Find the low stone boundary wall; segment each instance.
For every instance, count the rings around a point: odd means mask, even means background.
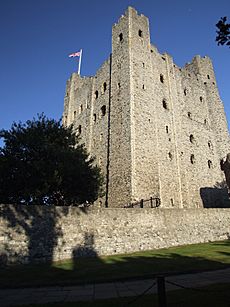
[[[51,207],[29,206],[0,205],[0,260],[2,264],[17,262],[26,263],[36,261],[50,261],[82,256],[91,256],[117,254],[172,246],[228,239],[230,232],[230,209],[164,209],[156,208],[92,209],[82,209],[75,207]]]

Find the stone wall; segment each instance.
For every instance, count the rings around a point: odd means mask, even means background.
[[[152,209],[148,208],[138,209],[109,209],[89,209],[85,210],[74,207],[49,207],[0,205],[0,256],[1,262],[22,262],[58,260],[86,255],[97,256],[124,253],[187,244],[220,240],[229,238],[230,230],[230,209]]]

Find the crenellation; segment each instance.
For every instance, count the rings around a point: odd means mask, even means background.
[[[148,18],[129,7],[125,13],[112,28],[112,53],[97,71],[95,76],[87,78],[78,76],[75,72],[67,82],[64,106],[63,121],[66,125],[73,123],[76,128],[81,126],[81,139],[85,144],[90,154],[96,157],[95,163],[99,164],[105,177],[105,197],[100,200],[105,207],[122,207],[128,203],[159,196],[163,207],[168,208],[198,208],[206,205],[203,198],[207,198],[211,207],[222,191],[217,191],[211,197],[204,194],[210,189],[214,189],[216,182],[221,182],[224,178],[219,166],[220,159],[230,150],[229,137],[224,109],[219,95],[212,63],[209,57],[195,56],[190,63],[181,68],[174,63],[172,56],[167,53],[160,54],[156,47],[150,43],[149,23]]]

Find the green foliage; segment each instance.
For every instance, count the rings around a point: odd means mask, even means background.
[[[0,149],[0,203],[50,204],[61,205],[80,204],[87,201],[90,203],[96,200],[101,194],[102,178],[100,170],[97,166],[93,166],[93,159],[89,157],[83,145],[79,145],[79,140],[74,133],[72,127],[64,128],[61,123],[62,122],[49,119],[41,113],[37,119],[29,120],[23,125],[21,122],[13,124],[10,130],[0,130],[0,138],[4,138],[5,146]]]
[[[227,17],[222,17],[218,22],[216,25],[216,27],[219,29],[215,32],[217,32],[216,40],[218,43],[218,45],[226,45],[230,47],[230,24],[226,23],[227,19]]]

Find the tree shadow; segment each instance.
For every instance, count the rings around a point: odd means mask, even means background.
[[[228,193],[228,189],[225,187],[220,186],[216,185],[215,187],[206,187],[200,188],[200,195],[203,203],[203,207],[206,208],[229,208],[230,206],[230,201]]]
[[[61,228],[58,224],[58,220],[69,213],[69,207],[63,207],[32,205],[1,205],[1,218],[7,222],[7,228],[4,229],[4,235],[5,241],[0,251],[0,265],[3,265],[13,263],[29,263],[44,262],[48,264],[52,262],[53,258],[53,252],[58,240],[63,234]],[[24,241],[17,242],[17,234],[21,234],[24,233],[25,237]],[[16,235],[12,236],[12,227]]]

